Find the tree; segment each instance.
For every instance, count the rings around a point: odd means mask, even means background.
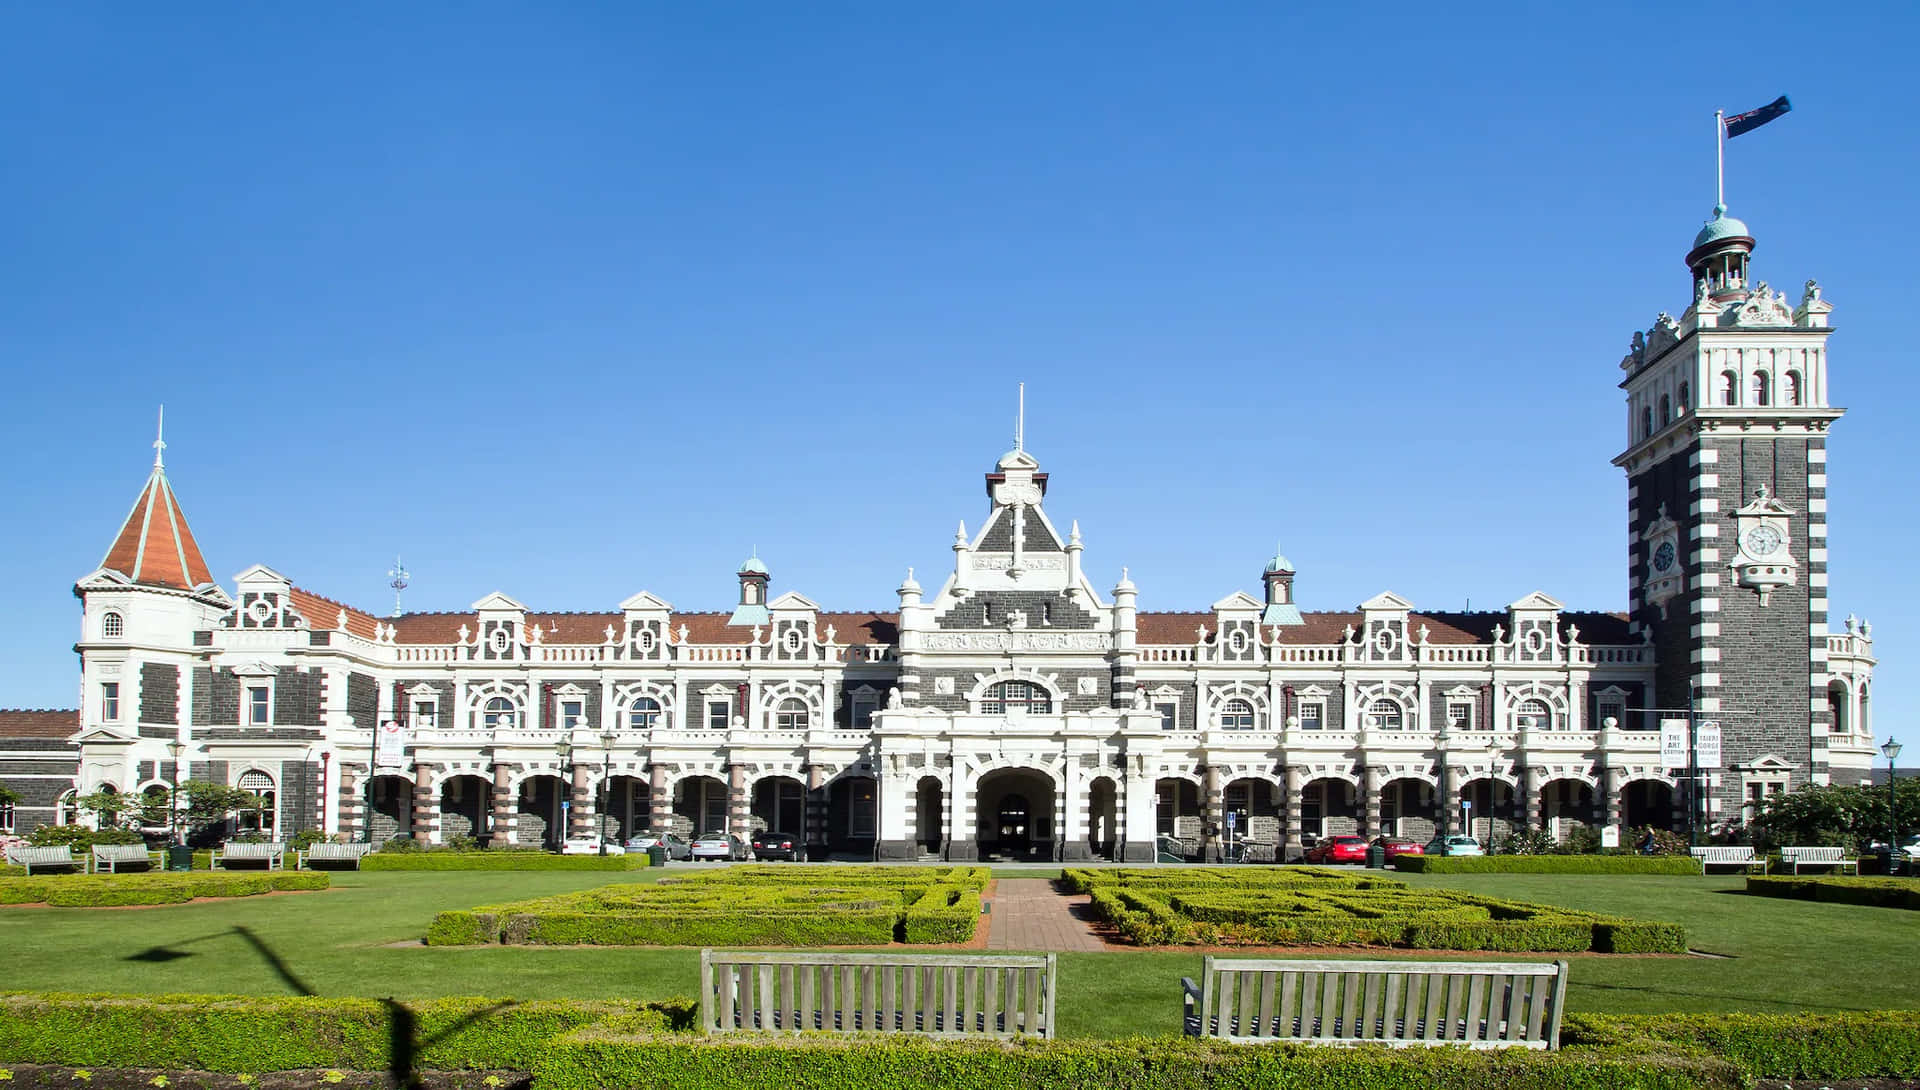
[[[2,784],[0,784],[0,805],[12,804],[18,802],[20,798],[18,793]]]
[[[137,797],[109,791],[94,792],[76,799],[77,808],[95,815],[101,828],[121,828],[133,830],[172,830],[175,794],[165,790],[155,790]],[[179,828],[190,838],[207,828],[225,821],[238,811],[264,807],[265,801],[254,793],[223,784],[191,780],[180,784],[177,795]]]
[[[1748,827],[1756,842],[1764,846],[1838,845],[1860,852],[1874,841],[1884,842],[1894,829],[1893,811],[1889,809],[1889,789],[1884,786],[1806,786],[1794,792],[1768,798]],[[1897,782],[1897,822],[1903,838],[1920,831],[1920,780],[1906,779]]]

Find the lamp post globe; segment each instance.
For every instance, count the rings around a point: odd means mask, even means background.
[[[1887,870],[1890,875],[1899,859],[1901,848],[1899,839],[1896,760],[1903,746],[1890,736],[1880,749],[1889,762],[1889,809],[1890,829],[1889,852]]]

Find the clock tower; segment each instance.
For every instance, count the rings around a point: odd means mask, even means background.
[[[1829,779],[1827,676],[1827,430],[1843,411],[1829,404],[1826,349],[1831,307],[1809,280],[1797,305],[1748,273],[1754,241],[1746,226],[1720,206],[1696,237],[1686,260],[1693,282],[1693,302],[1678,318],[1662,312],[1649,330],[1633,334],[1630,353],[1621,361],[1628,413],[1629,445],[1614,461],[1628,476],[1628,561],[1631,622],[1655,650],[1658,682],[1649,704],[1671,710],[1696,706],[1701,719],[1719,721],[1723,740],[1721,768],[1706,770],[1703,829],[1737,818],[1743,800]],[[1630,713],[1628,727],[1657,728],[1660,713]]]

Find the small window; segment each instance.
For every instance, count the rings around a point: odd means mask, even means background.
[[[1663,426],[1671,421],[1672,417],[1672,405],[1669,395],[1662,394],[1660,402],[1660,412],[1659,416],[1661,425]]]
[[[981,705],[981,712],[988,714],[1031,713],[1047,714],[1052,710],[1051,694],[1045,689],[1034,683],[1019,681],[1008,681],[995,684],[988,689]]]
[[[1640,428],[1640,435],[1643,439],[1651,436],[1653,429],[1653,416],[1651,407],[1643,407],[1641,411]]]
[[[1218,728],[1226,730],[1252,730],[1255,723],[1254,708],[1250,702],[1242,699],[1231,699],[1222,704],[1218,719]]]
[[[659,701],[649,697],[641,697],[634,700],[629,711],[629,728],[638,731],[649,731],[661,726],[662,710]]]
[[[873,695],[860,695],[853,697],[850,707],[850,725],[853,730],[870,730],[878,703],[877,697]]]
[[[1771,379],[1765,372],[1757,371],[1752,374],[1751,388],[1752,394],[1752,404],[1756,406],[1770,406]]]
[[[1378,729],[1397,730],[1401,729],[1403,724],[1403,710],[1397,702],[1383,699],[1374,701],[1369,708],[1368,716],[1370,725]]]
[[[784,635],[783,642],[786,650],[790,653],[799,653],[803,640],[802,633],[796,628],[788,628]]]
[[[516,718],[516,709],[512,701],[503,697],[494,697],[486,702],[483,712],[483,726],[488,729],[513,729]]]
[[[1736,373],[1730,370],[1722,373],[1721,378],[1721,405],[1726,406],[1733,406],[1738,404],[1738,379]]]
[[[426,699],[417,699],[413,701],[412,726],[421,729],[431,729],[436,725],[438,705],[436,700]]]
[[[638,650],[643,653],[649,653],[653,650],[655,641],[654,633],[649,629],[642,628],[635,637],[635,643]]]
[[[102,619],[102,634],[105,639],[119,639],[123,637],[124,625],[122,615],[116,612],[106,612]]]
[[[1802,402],[1802,379],[1800,373],[1796,371],[1790,371],[1786,374],[1784,403],[1789,406],[1800,406]]]
[[[775,710],[774,729],[786,731],[805,731],[809,725],[809,710],[805,702],[797,698],[789,698],[782,701]]]
[[[120,717],[120,685],[116,682],[107,682],[101,684],[101,715],[104,722],[117,722]]]
[[[1178,729],[1178,705],[1174,702],[1162,702],[1154,706],[1160,717],[1162,729],[1166,731],[1174,731]]]
[[[243,808],[236,812],[236,826],[238,831],[244,833],[259,833],[271,835],[276,827],[276,795],[274,781],[266,772],[250,771],[241,775],[234,786],[255,796],[259,800],[257,805]]]
[[[507,652],[511,639],[510,634],[506,628],[500,627],[493,630],[489,637],[489,645],[496,654]]]
[[[1598,706],[1600,726],[1604,727],[1607,719],[1611,718],[1621,725],[1625,724],[1625,708],[1623,704],[1617,701],[1603,701]]]
[[[1447,704],[1448,723],[1451,729],[1458,730],[1471,730],[1473,726],[1473,704],[1469,701],[1452,701]]]
[[[571,731],[578,729],[585,725],[584,708],[584,702],[576,699],[568,699],[560,702],[559,729]]]
[[[727,730],[730,724],[730,702],[725,700],[709,700],[706,705],[706,716],[708,730]]]
[[[78,824],[80,820],[80,812],[77,802],[77,790],[70,789],[57,798],[55,809],[55,824],[62,826],[69,826]]]
[[[1324,718],[1324,703],[1319,701],[1307,701],[1300,704],[1298,711],[1298,716],[1301,728],[1307,730],[1319,730],[1323,728]]]
[[[1545,702],[1538,700],[1529,700],[1520,704],[1515,714],[1515,725],[1520,729],[1548,730],[1552,727],[1551,710]]]
[[[265,686],[248,686],[247,691],[247,723],[251,725],[266,725],[270,723],[271,697],[270,689]]]
[[[1690,406],[1690,384],[1686,382],[1681,382],[1678,387],[1677,408],[1679,412],[1685,413]]]

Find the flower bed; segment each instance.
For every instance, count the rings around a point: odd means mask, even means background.
[[[66,875],[47,877],[0,878],[0,905],[47,904],[53,907],[119,907],[184,903],[197,898],[225,898],[251,896],[272,892],[329,889],[330,877],[324,873],[283,872],[170,872],[117,875]]]
[[[1300,870],[1247,872],[1185,868],[1144,872],[1067,871],[1068,885],[1091,894],[1092,909],[1127,939],[1141,945],[1287,945],[1366,946],[1518,952],[1684,953],[1686,935],[1681,925],[1616,917],[1442,889],[1417,888],[1387,879]]]
[[[980,911],[980,895],[990,875],[985,868],[798,868],[790,867],[734,867],[710,874],[663,880],[654,884],[613,885],[557,896],[439,913],[425,937],[428,945],[729,945],[792,946],[962,943],[972,938]]]

